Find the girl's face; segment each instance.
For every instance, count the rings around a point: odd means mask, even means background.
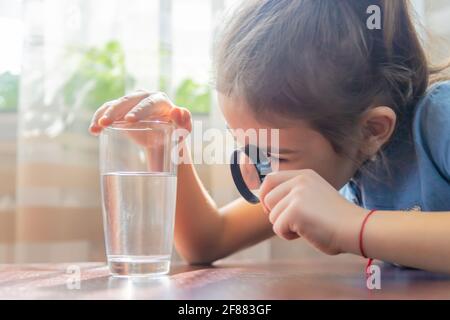
[[[279,170],[290,170],[311,169],[315,171],[319,174],[338,190],[354,175],[357,168],[356,164],[348,158],[340,155],[335,152],[330,142],[323,137],[319,132],[313,129],[305,122],[301,120],[289,121],[276,121],[274,116],[274,123],[270,125],[256,121],[250,109],[243,101],[236,99],[232,99],[219,93],[219,105],[226,121],[231,131],[238,129],[246,130],[251,129],[259,130],[264,129],[268,130],[273,129],[279,129],[279,153],[270,155],[273,161],[279,161]],[[269,138],[266,146],[259,146],[270,150],[271,142]],[[354,154],[350,154],[352,158],[356,158],[357,150],[354,150]]]

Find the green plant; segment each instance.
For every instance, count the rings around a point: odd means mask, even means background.
[[[125,63],[125,54],[122,47],[118,41],[110,41],[100,48],[90,48],[84,52],[74,74],[68,80],[64,85],[63,89],[64,101],[67,106],[79,105],[90,110],[95,110],[106,101],[112,100],[125,94],[127,89],[133,86],[134,79],[126,74]],[[189,78],[182,81],[176,89],[174,100],[177,105],[184,106],[188,108],[191,112],[198,114],[204,114],[209,112],[211,96],[211,91],[208,85],[201,84]],[[160,76],[159,83],[160,90],[167,91],[168,83],[166,78]],[[160,55],[168,54],[161,50]]]
[[[17,110],[18,105],[19,83],[19,76],[12,74],[9,72],[5,72],[0,75],[0,111],[13,111]]]
[[[75,72],[64,85],[63,90],[65,104],[73,107],[74,103],[90,110],[95,110],[106,101],[112,100],[125,94],[126,88],[133,85],[134,79],[126,75],[125,67],[125,55],[122,47],[118,41],[110,41],[100,48],[90,48],[84,52],[77,68]]]
[[[204,114],[208,113],[210,109],[211,99],[211,90],[209,86],[205,84],[201,84],[191,79],[184,79],[181,83],[176,90],[175,95],[175,104],[188,108],[192,113],[197,114]]]

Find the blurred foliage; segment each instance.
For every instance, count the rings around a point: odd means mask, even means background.
[[[0,75],[0,111],[16,111],[18,106],[19,79],[18,75],[11,74],[10,72],[5,72]]]
[[[175,88],[174,101],[176,105],[184,107],[188,109],[195,114],[206,114],[210,111],[211,95],[211,91],[208,85],[201,84],[190,78],[186,78]],[[164,43],[160,43],[160,48],[159,52],[160,63],[165,63],[163,62],[171,59],[172,52]],[[159,80],[159,90],[165,92],[170,91],[170,80],[164,75],[160,75]]]
[[[84,53],[76,72],[71,77],[64,85],[64,99],[66,104],[71,106],[75,104],[80,104],[84,107],[91,110],[95,110],[105,102],[124,95],[128,87],[133,87],[134,79],[127,75],[125,65],[125,54],[123,49],[118,41],[110,41],[101,48],[91,48]],[[189,78],[182,81],[175,91],[175,104],[186,107],[192,112],[196,114],[204,114],[210,111],[211,91],[208,85],[200,84]],[[159,83],[160,91],[168,91],[169,80],[160,76]],[[164,51],[159,54],[167,54]],[[78,102],[77,99],[83,99]]]
[[[119,41],[109,41],[101,48],[94,47],[84,51],[74,73],[70,77],[63,85],[63,96],[66,106],[78,106],[90,110],[95,110],[105,102],[115,99],[126,94],[126,89],[134,86],[134,79],[127,75],[125,65],[125,53]],[[209,112],[211,101],[211,90],[208,85],[199,83],[192,79],[186,78],[175,88],[174,104],[188,108],[193,114],[205,114]],[[6,72],[0,75],[0,111],[17,110],[19,81],[19,76]],[[167,91],[169,81],[161,76],[159,83],[160,90]]]
[[[185,107],[195,114],[205,114],[210,111],[211,99],[211,90],[209,86],[205,84],[200,84],[191,79],[184,79],[181,83],[176,90],[175,95],[175,104],[182,107]]]
[[[110,41],[100,48],[89,48],[83,55],[75,72],[64,85],[63,91],[65,103],[70,106],[76,105],[80,105],[84,108],[95,110],[105,102],[115,99],[121,96],[125,95],[127,87],[133,86],[134,80],[126,74],[125,63],[125,55],[122,47],[118,41]]]

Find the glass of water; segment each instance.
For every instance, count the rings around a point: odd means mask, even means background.
[[[112,276],[148,276],[165,274],[169,271],[173,239],[177,179],[176,174],[176,160],[174,126],[170,122],[154,121],[143,121],[132,123],[124,122],[117,122],[103,130],[100,139],[100,162],[103,215],[106,250],[109,268]]]

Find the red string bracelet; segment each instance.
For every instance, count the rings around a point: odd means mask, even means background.
[[[363,241],[363,236],[365,227],[367,222],[369,218],[376,210],[371,210],[365,217],[362,223],[359,235],[359,246],[361,254],[364,258],[369,259],[365,269],[366,275],[370,275],[368,271],[368,270],[372,264],[373,260],[372,258],[368,258],[364,250]]]

